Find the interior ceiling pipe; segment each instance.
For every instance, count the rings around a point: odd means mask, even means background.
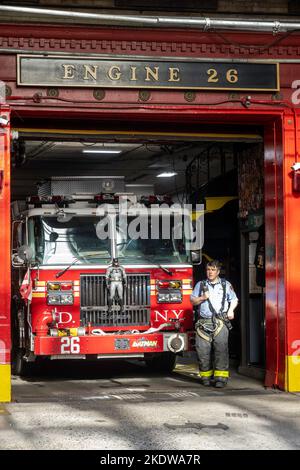
[[[89,13],[60,10],[23,7],[7,6],[0,5],[0,11],[3,12],[42,17],[57,17],[73,19],[77,24],[84,23],[88,20],[95,20],[99,23],[108,23],[114,25],[137,26],[162,27],[174,27],[182,29],[192,29],[199,28],[205,31],[214,30],[239,30],[272,32],[274,34],[300,29],[300,22],[290,22],[273,20],[273,21],[253,19],[235,19],[192,17],[171,17],[141,16],[106,14]]]

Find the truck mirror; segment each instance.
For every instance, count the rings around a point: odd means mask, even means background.
[[[12,256],[12,266],[15,267],[20,267],[24,266],[25,262],[24,260],[19,257],[18,253],[14,253]]]
[[[17,255],[19,258],[25,262],[30,262],[33,258],[33,251],[31,247],[27,245],[21,245],[23,246],[19,247]]]
[[[191,252],[191,256],[192,264],[195,265],[200,265],[202,261],[202,254],[201,250],[192,250]]]

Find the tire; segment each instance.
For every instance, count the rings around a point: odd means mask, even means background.
[[[33,363],[32,361],[29,362],[24,359],[25,351],[19,348],[16,352],[13,353],[12,358],[12,374],[17,376],[24,377],[33,377],[37,376],[41,373],[42,369],[42,361],[38,356]]]
[[[146,365],[150,370],[154,372],[167,373],[171,373],[173,370],[176,364],[176,354],[175,354],[171,352],[165,352],[163,353],[151,354],[147,357],[146,353],[145,356],[145,361]]]
[[[26,352],[25,348],[20,348],[19,331],[19,326],[17,318],[17,307],[14,303],[12,307],[11,332],[11,340],[12,344],[11,355],[11,364],[12,374],[18,376],[27,377],[35,374],[36,367],[35,362],[27,362],[24,358]]]
[[[26,377],[26,376],[30,375],[31,370],[32,368],[31,366],[32,364],[25,361],[24,358],[25,351],[23,349],[17,348],[12,351],[12,374],[14,375]]]

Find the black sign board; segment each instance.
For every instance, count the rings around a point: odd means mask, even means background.
[[[110,57],[97,58],[93,57],[59,56],[40,56],[18,55],[17,83],[21,86],[87,87],[120,88],[181,89],[229,90],[279,91],[279,64],[271,62],[265,63],[259,62],[220,61],[183,59],[174,58],[160,59],[134,57],[130,58]]]

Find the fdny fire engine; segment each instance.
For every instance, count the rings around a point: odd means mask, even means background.
[[[169,198],[155,196],[137,185],[125,185],[122,177],[71,178],[53,178],[39,186],[38,194],[13,204],[12,241],[13,289],[12,320],[12,351],[13,373],[22,375],[29,373],[34,363],[39,363],[43,359],[75,359],[138,358],[145,361],[148,366],[160,371],[172,371],[176,361],[176,355],[192,349],[193,337],[193,312],[190,302],[192,283],[192,254],[187,243],[189,237],[182,221],[170,207]],[[156,236],[138,237],[132,235],[132,227],[142,226],[150,232],[157,221]],[[164,235],[164,215],[168,215],[169,236]],[[148,214],[151,208],[156,208],[155,219]],[[120,283],[112,289],[111,282]],[[104,237],[105,230],[109,236]]]

